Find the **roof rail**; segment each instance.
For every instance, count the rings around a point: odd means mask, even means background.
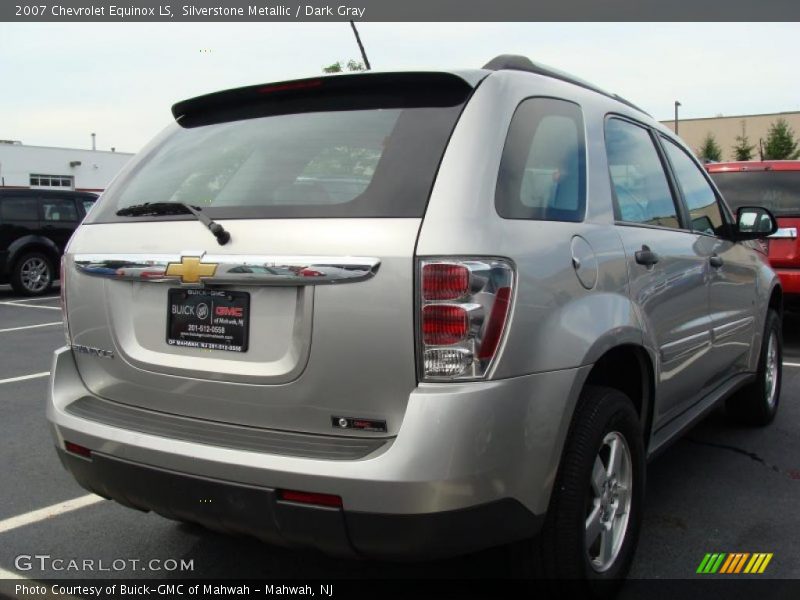
[[[482,67],[488,70],[515,70],[533,73],[556,79],[585,88],[620,102],[648,116],[652,116],[636,105],[616,94],[608,92],[588,82],[569,74],[541,64],[535,63],[525,56],[506,54],[495,57]]]

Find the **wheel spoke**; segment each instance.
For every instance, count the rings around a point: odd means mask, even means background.
[[[607,563],[612,556],[614,544],[614,539],[613,530],[610,528],[603,528],[601,535],[599,559],[603,564]]]
[[[607,479],[611,479],[613,475],[618,474],[621,458],[620,445],[619,440],[615,438],[609,443],[610,451],[606,473]]]
[[[603,484],[607,481],[607,477],[605,469],[599,456],[595,460],[593,468],[591,483],[593,491],[596,496],[601,496]]]
[[[593,509],[586,520],[586,547],[589,548],[603,531],[603,524],[601,520],[602,511],[599,504],[593,507]]]

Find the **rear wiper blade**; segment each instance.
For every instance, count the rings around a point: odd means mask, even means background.
[[[134,205],[118,210],[116,216],[151,216],[185,214],[191,214],[207,227],[216,238],[220,245],[226,245],[231,239],[230,233],[225,230],[222,225],[218,224],[202,213],[200,207],[196,207],[180,202],[149,202],[141,204]]]

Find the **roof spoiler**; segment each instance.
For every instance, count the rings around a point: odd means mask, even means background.
[[[441,72],[401,72],[397,73],[373,73],[338,75],[271,83],[227,90],[201,96],[179,102],[172,106],[172,114],[180,125],[187,128],[242,119],[302,112],[348,110],[378,108],[401,108],[451,106],[463,103],[475,88],[472,84],[456,74]]]
[[[493,58],[482,67],[488,70],[514,70],[532,73],[556,79],[582,87],[618,101],[635,110],[649,116],[647,112],[620,96],[606,91],[588,82],[569,74],[541,64],[535,63],[525,56],[506,54]]]

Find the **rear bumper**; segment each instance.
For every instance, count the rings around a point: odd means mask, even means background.
[[[249,451],[171,438],[94,421],[69,412],[66,407],[90,394],[82,382],[71,351],[64,347],[55,353],[48,399],[48,418],[64,464],[86,489],[133,507],[227,531],[250,534],[273,543],[314,547],[330,553],[399,558],[439,557],[464,553],[533,536],[546,512],[572,410],[590,366],[496,381],[464,384],[422,384],[410,396],[400,433],[376,451],[358,460],[326,460]],[[338,495],[343,499],[343,510],[277,501],[277,488]],[[92,449],[92,461],[63,452],[65,440]]]
[[[538,531],[540,520],[516,501],[508,499],[466,509],[419,515],[393,515],[347,511],[339,508],[307,505],[279,500],[275,489],[198,477],[122,460],[96,453],[88,460],[57,449],[62,462],[84,488],[132,508],[159,513],[168,518],[199,523],[213,530],[254,536],[269,543],[292,547],[313,547],[336,556],[364,556],[388,558],[435,558],[473,551],[532,535]]]

